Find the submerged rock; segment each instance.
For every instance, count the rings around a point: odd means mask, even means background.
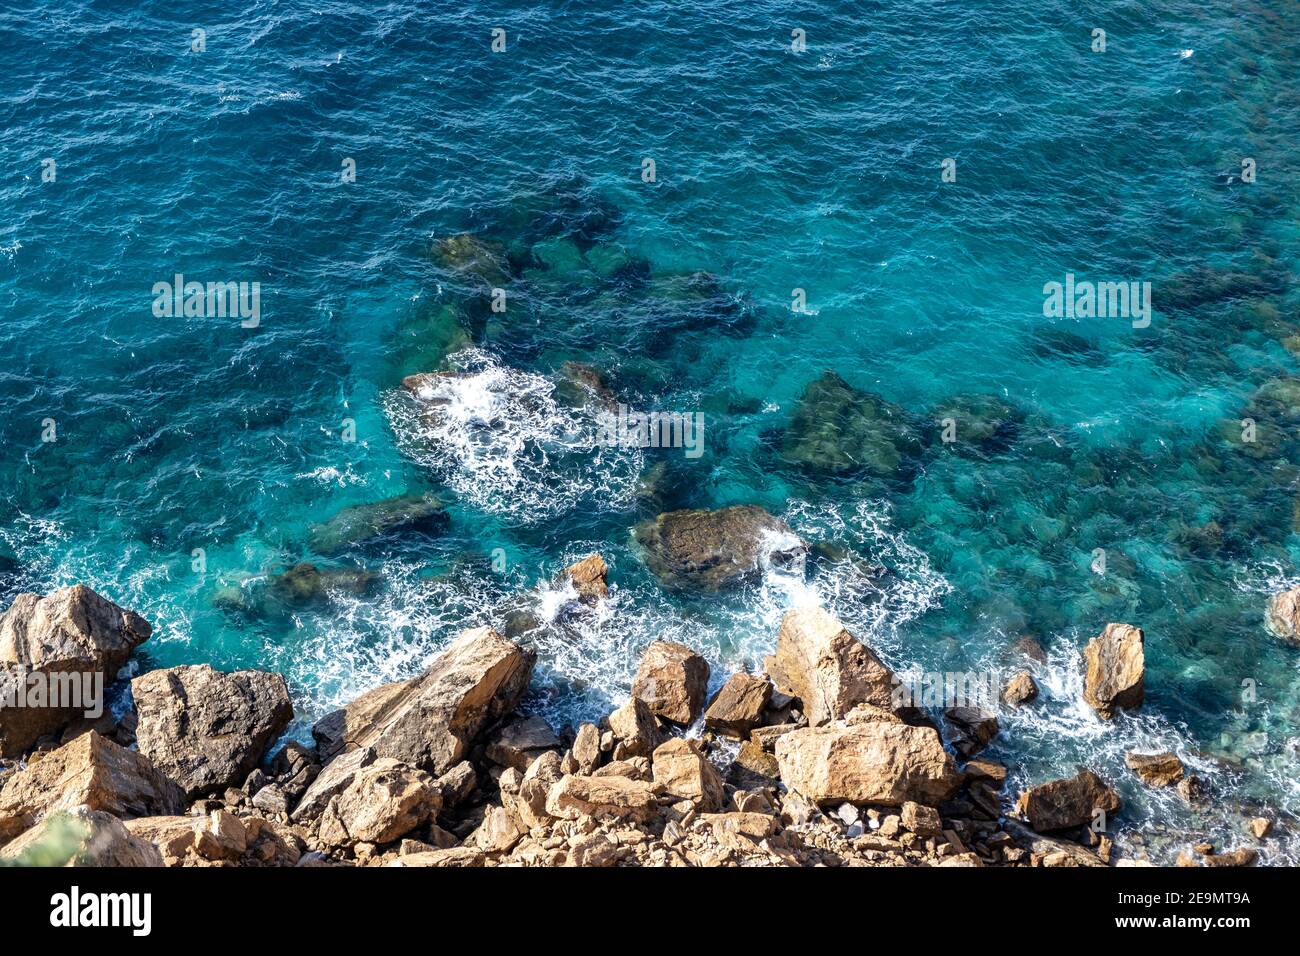
[[[504,247],[494,241],[469,233],[462,233],[434,241],[432,252],[434,261],[443,268],[492,288],[501,287],[510,280],[510,270]]]
[[[975,452],[994,454],[1006,450],[1014,440],[1023,422],[1023,416],[1019,410],[997,395],[986,394],[956,395],[931,409],[932,426],[942,433],[950,419],[952,425],[953,440],[943,446],[964,454]]]
[[[1086,670],[1084,692],[1085,701],[1105,720],[1110,720],[1118,709],[1136,709],[1142,704],[1144,693],[1144,636],[1142,630],[1126,624],[1111,623],[1107,625],[1102,634],[1089,642],[1084,652]]]
[[[83,806],[93,810],[101,810],[120,818],[180,813],[185,801],[183,791],[145,756],[118,746],[95,732],[90,732],[49,753],[10,776],[0,791],[0,845],[40,822],[48,814]]]
[[[0,758],[21,755],[43,735],[54,734],[105,701],[86,699],[87,688],[93,696],[97,680],[100,692],[114,680],[134,649],[151,636],[151,627],[142,617],[122,608],[82,584],[57,590],[44,597],[31,593],[20,593],[0,618]],[[14,706],[5,704],[31,684],[22,684],[33,674],[56,676],[60,686],[76,699],[59,701],[67,706]]]
[[[781,444],[781,454],[789,462],[816,473],[834,476],[865,474],[885,478],[904,476],[922,454],[924,445],[909,413],[877,396],[854,388],[830,370],[806,387]]]
[[[293,709],[285,679],[277,673],[250,670],[222,673],[205,664],[152,671],[132,681],[131,687],[138,715],[136,734],[140,752],[184,788],[191,799],[241,785],[293,718]]]
[[[669,721],[682,725],[691,724],[702,710],[709,680],[709,666],[703,657],[685,645],[667,641],[655,641],[647,647],[632,684],[632,694],[645,702],[651,712]]]
[[[764,563],[787,564],[804,557],[808,547],[785,523],[757,505],[742,505],[713,510],[683,510],[664,513],[634,528],[634,536],[642,548],[646,564],[665,586],[674,589],[713,592],[743,583],[760,575]]]
[[[418,533],[437,535],[446,530],[451,520],[436,497],[426,494],[407,494],[372,503],[346,507],[324,523],[313,525],[309,533],[309,545],[316,553],[329,556],[356,547],[360,547],[397,534]]]
[[[377,579],[373,572],[359,568],[321,568],[309,562],[300,562],[280,574],[272,575],[267,582],[267,592],[272,599],[292,607],[305,607],[323,601],[328,593],[335,590],[352,595],[363,596],[371,590]]]
[[[488,628],[464,630],[417,678],[372,689],[344,708],[321,719],[313,728],[323,760],[330,760],[346,749],[372,748],[376,755],[394,758],[438,777],[462,759],[472,741],[490,724],[513,712],[528,685],[536,655]]]
[[[1028,788],[1019,795],[1015,810],[1036,832],[1047,832],[1091,824],[1098,811],[1108,813],[1116,811],[1121,807],[1121,799],[1103,780],[1090,770],[1082,769],[1076,776],[1052,781]]]
[[[778,690],[799,700],[810,724],[817,725],[846,716],[856,705],[865,704],[884,709],[893,709],[894,675],[872,651],[851,634],[835,617],[819,606],[789,610],[782,620],[774,654],[765,658],[764,667]]]
[[[838,802],[867,803],[899,807],[907,800],[934,807],[953,796],[961,781],[950,755],[946,753],[934,728],[911,726],[891,718],[858,723],[835,722],[827,725],[793,730],[779,737],[774,747],[782,781],[792,790],[817,803]]]

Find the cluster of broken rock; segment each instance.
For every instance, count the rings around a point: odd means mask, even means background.
[[[599,723],[556,730],[539,717],[515,713],[530,683],[535,653],[487,627],[464,631],[416,678],[375,688],[314,724],[314,747],[291,741],[273,751],[294,717],[288,687],[278,674],[184,666],[151,671],[131,680],[132,711],[89,719],[66,707],[0,709],[0,859],[90,865],[710,866],[715,865],[1133,865],[1144,860],[1113,854],[1104,819],[1121,807],[1117,793],[1091,770],[1028,788],[1013,803],[1003,795],[1007,768],[977,755],[999,732],[996,713],[963,706],[944,715],[959,765],[926,712],[894,705],[895,677],[877,655],[822,609],[789,610],[762,675],[734,673],[709,700],[709,665],[684,645],[660,640],[647,647],[626,701]],[[0,620],[0,674],[103,672],[110,682],[151,632],[146,621],[81,585],[42,596],[22,594]],[[1086,698],[1103,719],[1143,702],[1143,634],[1137,628],[1112,623],[1084,652]],[[1172,754],[1134,755],[1129,766],[1150,786],[1176,786],[1188,801],[1204,799],[1203,787]],[[595,554],[567,570],[580,595],[604,594],[606,564]],[[1031,675],[1021,671],[1006,685],[1004,706],[1029,706],[1037,693]],[[1200,860],[1221,865],[1253,862],[1253,850],[1218,855],[1203,845]],[[1269,821],[1252,823],[1262,840]]]

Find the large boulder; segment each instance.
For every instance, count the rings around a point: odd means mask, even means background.
[[[186,802],[183,791],[143,755],[123,748],[92,731],[51,752],[8,777],[0,791],[0,845],[40,822],[48,814],[81,806],[104,811],[120,818],[179,813]]]
[[[672,589],[714,592],[759,577],[765,564],[788,564],[802,557],[808,547],[785,523],[757,505],[742,505],[713,510],[683,510],[664,513],[636,527],[634,533],[648,567],[664,585]]]
[[[1175,753],[1168,751],[1153,753],[1130,752],[1125,753],[1125,764],[1146,784],[1153,787],[1162,787],[1176,785],[1185,777],[1185,766]]]
[[[438,498],[425,494],[407,494],[375,502],[345,507],[325,522],[312,526],[309,532],[309,543],[312,550],[321,555],[335,555],[354,547],[362,547],[399,534],[418,533],[433,535],[441,534],[451,521]]]
[[[608,595],[608,586],[607,582],[608,566],[600,554],[592,554],[565,568],[561,575],[561,579],[572,583],[581,600],[590,603],[603,599]]]
[[[108,813],[81,806],[48,815],[38,824],[0,849],[0,858],[12,860],[23,866],[114,867],[162,867],[163,861],[158,849],[152,842],[133,836],[120,820]]]
[[[647,647],[632,684],[632,694],[645,702],[653,713],[669,721],[682,725],[691,724],[702,710],[708,686],[709,666],[703,657],[685,645],[668,641],[654,641]]]
[[[1055,780],[1029,788],[1021,793],[1016,804],[1016,811],[1036,832],[1047,832],[1091,824],[1099,810],[1108,813],[1118,810],[1122,804],[1120,798],[1103,780],[1090,770],[1082,769],[1074,777]]]
[[[564,776],[550,787],[544,809],[550,817],[576,820],[584,815],[600,819],[620,819],[649,820],[657,810],[657,800],[654,786],[647,782],[616,775],[601,776]]]
[[[359,772],[377,759],[372,748],[363,747],[349,750],[336,757],[324,766],[301,797],[291,816],[294,822],[309,822],[319,817],[334,797],[348,787]]]
[[[866,475],[878,477],[905,477],[925,449],[916,424],[906,411],[874,394],[855,389],[832,371],[827,371],[804,390],[779,449],[784,459],[813,473],[835,476]]]
[[[361,696],[345,708],[324,717],[312,728],[325,761],[345,750],[370,746],[378,757],[391,757],[439,777],[463,758],[471,742],[488,726],[514,711],[528,685],[536,655],[486,627],[464,630],[421,675],[403,682],[381,686]]]
[[[332,799],[321,818],[319,836],[322,842],[335,846],[344,846],[359,842],[382,844],[396,840],[434,817],[441,807],[441,794],[431,776],[396,760],[381,757],[356,773],[347,787]]]
[[[222,673],[207,665],[191,665],[153,671],[133,680],[131,686],[138,716],[136,733],[139,749],[193,798],[240,785],[294,717],[286,681],[279,674],[252,670]]]
[[[663,739],[663,733],[656,717],[646,702],[639,697],[633,696],[609,715],[608,720],[611,732],[616,742],[613,755],[616,760],[623,760],[632,757],[649,757]]]
[[[810,724],[817,725],[843,717],[856,706],[863,703],[885,709],[892,707],[894,676],[872,651],[851,634],[835,617],[820,607],[791,609],[783,618],[774,654],[765,658],[765,667],[778,691],[799,699]]]
[[[135,647],[149,638],[152,628],[142,617],[122,608],[81,584],[57,590],[44,597],[31,593],[20,593],[0,619],[0,758],[20,755],[44,735],[56,733],[89,711],[103,707],[102,689],[113,681]],[[61,706],[8,706],[18,692],[31,686],[33,675],[42,675],[40,680],[68,691],[56,702],[47,697],[46,704],[56,703]],[[86,687],[99,696],[99,700],[86,700]]]
[[[513,767],[521,773],[525,772],[542,752],[549,750],[559,750],[561,743],[546,720],[538,715],[517,719],[505,725],[492,735],[485,749],[486,758],[503,767]]]
[[[767,679],[744,673],[737,673],[728,679],[705,711],[705,727],[716,733],[744,740],[753,728],[762,722],[764,712],[771,697],[771,684]]]
[[[652,766],[654,783],[668,794],[691,801],[703,812],[713,812],[721,809],[724,799],[723,781],[695,741],[682,738],[674,738],[660,745],[653,753]]]
[[[775,750],[782,781],[790,789],[817,803],[836,802],[868,803],[900,807],[906,800],[933,807],[952,797],[961,781],[950,755],[945,752],[935,729],[908,725],[896,720],[883,719],[860,723],[840,722],[790,731],[776,739]]]
[[[1269,632],[1296,646],[1300,646],[1300,586],[1274,595],[1270,599],[1266,609],[1265,622]]]
[[[1107,625],[1102,634],[1090,641],[1084,651],[1085,671],[1084,697],[1103,720],[1110,720],[1118,709],[1135,709],[1141,705],[1144,695],[1144,636],[1142,630],[1126,624],[1112,623]]]

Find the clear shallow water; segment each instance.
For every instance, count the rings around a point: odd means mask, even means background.
[[[304,721],[379,681],[410,674],[463,625],[502,620],[510,595],[596,548],[612,563],[616,594],[576,639],[547,639],[531,704],[558,722],[600,715],[621,697],[645,642],[671,634],[709,653],[718,679],[770,649],[782,609],[803,600],[827,603],[895,665],[952,670],[1005,666],[1007,644],[1029,632],[1050,648],[1042,705],[1008,718],[994,751],[1023,784],[1088,763],[1119,785],[1128,803],[1119,825],[1240,840],[1242,806],[1297,810],[1298,655],[1262,630],[1266,593],[1300,578],[1292,509],[1300,457],[1298,401],[1272,381],[1300,373],[1283,340],[1300,331],[1296,313],[1300,13],[1295,4],[1166,3],[881,4],[865,15],[845,3],[796,9],[768,3],[443,7],[259,4],[66,4],[0,15],[1,333],[0,506],[4,596],[84,580],[154,622],[149,662],[271,667],[289,675]],[[775,453],[803,389],[827,368],[921,417],[958,394],[994,393],[1017,405],[1025,420],[1009,449],[986,457],[932,449],[912,480],[828,479],[793,470]],[[627,530],[658,507],[763,503],[809,538],[832,538],[894,573],[876,585],[844,561],[712,601],[669,597],[642,569]],[[437,540],[402,539],[342,560],[379,573],[377,590],[290,614],[234,615],[213,602],[220,591],[310,557],[308,528],[344,506],[427,489],[448,501],[453,526]],[[555,371],[569,359],[594,364],[632,407],[705,411],[706,453],[593,451],[582,437],[591,420],[554,399]],[[454,428],[431,447],[393,391],[402,374],[438,367],[450,337],[442,307],[461,307],[477,352],[452,359],[476,373],[453,397],[504,422],[486,447]],[[1140,715],[1103,726],[1079,703],[1076,650],[1111,619],[1141,624],[1147,632],[1148,704]],[[525,275],[505,319],[475,309],[470,288],[429,254],[432,239],[478,231],[558,265]],[[1158,309],[1147,330],[1120,320],[1044,320],[1041,286],[1072,271],[1084,278],[1152,280]],[[194,279],[261,281],[263,322],[153,317],[151,287],[179,271]],[[1226,796],[1195,814],[1134,784],[1121,755],[1135,745],[1173,746]],[[563,266],[571,234],[620,246],[646,264],[608,279]],[[636,498],[636,481],[662,462],[670,471],[657,504]],[[1265,423],[1258,448],[1226,440],[1246,413]],[[1258,161],[1252,187],[1215,185],[1246,154]],[[692,296],[672,274],[713,272],[719,288]],[[1088,51],[1092,26],[1108,30],[1108,53]],[[958,159],[958,183],[940,183],[939,160]],[[489,52],[491,27],[507,29],[508,52]],[[808,52],[789,52],[793,26],[808,30]],[[806,289],[809,315],[789,311],[793,288]],[[188,53],[193,27],[207,29],[207,51]],[[1094,548],[1107,549],[1107,575],[1089,571]],[[343,157],[356,159],[357,183],[339,181]],[[644,157],[656,159],[657,183],[640,182]],[[43,158],[57,159],[58,180],[41,182]],[[41,442],[44,418],[56,420],[59,441]],[[206,550],[207,572],[191,570],[192,549]],[[1258,701],[1242,704],[1244,679],[1257,682]],[[1278,840],[1270,860],[1298,859]]]

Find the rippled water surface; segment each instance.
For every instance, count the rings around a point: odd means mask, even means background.
[[[304,723],[376,682],[412,674],[463,625],[506,622],[517,592],[545,582],[569,560],[600,549],[616,586],[606,605],[545,632],[531,706],[559,723],[602,715],[625,694],[642,646],[667,635],[704,650],[718,680],[770,650],[784,608],[825,603],[897,668],[1006,669],[1009,644],[1030,633],[1048,649],[1039,704],[1006,717],[991,755],[1011,764],[1016,785],[1089,764],[1118,785],[1127,801],[1118,825],[1165,860],[1193,833],[1240,844],[1244,816],[1300,810],[1297,654],[1261,626],[1266,594],[1300,580],[1293,507],[1300,470],[1297,145],[1300,141],[1300,3],[780,3],[235,5],[183,1],[166,4],[62,3],[0,12],[0,309],[0,597],[83,580],[154,622],[147,663],[265,667],[287,673]],[[628,529],[658,510],[753,502],[832,548],[802,576],[775,570],[742,592],[704,599],[666,594],[637,558]],[[808,471],[786,455],[800,394],[826,371],[901,408],[929,447],[896,473]],[[600,447],[592,407],[573,400],[572,361],[598,368],[614,397],[633,407],[704,413],[705,454]],[[1082,704],[1077,650],[1113,619],[1145,627],[1148,697],[1142,712],[1104,725]],[[436,493],[451,513],[449,528],[321,558],[310,530],[343,507],[405,494]],[[1152,282],[1153,320],[1044,318],[1042,285],[1065,277]],[[175,276],[261,283],[261,321],[154,316],[152,287]],[[1141,787],[1122,764],[1133,747],[1172,747],[1224,796],[1203,812]],[[499,244],[516,268],[505,314],[491,311],[481,287],[434,252],[434,240],[468,231]],[[378,582],[298,607],[266,600],[267,578],[300,561],[375,572]],[[967,422],[973,396],[995,396],[1007,427],[987,446],[937,441],[942,417]],[[438,387],[444,414],[422,417],[397,387],[404,374],[457,370]],[[1265,848],[1270,863],[1297,859],[1285,834]],[[1256,183],[1226,182],[1245,156],[1256,160]],[[566,613],[543,583],[541,617]],[[1241,442],[1241,418],[1257,422],[1259,440]],[[492,28],[506,29],[506,52],[490,51]],[[1107,52],[1091,52],[1093,28],[1107,30]],[[806,30],[807,51],[791,51],[791,29]],[[956,183],[941,182],[943,159],[956,159]],[[206,51],[190,52],[193,29],[206,30]]]

